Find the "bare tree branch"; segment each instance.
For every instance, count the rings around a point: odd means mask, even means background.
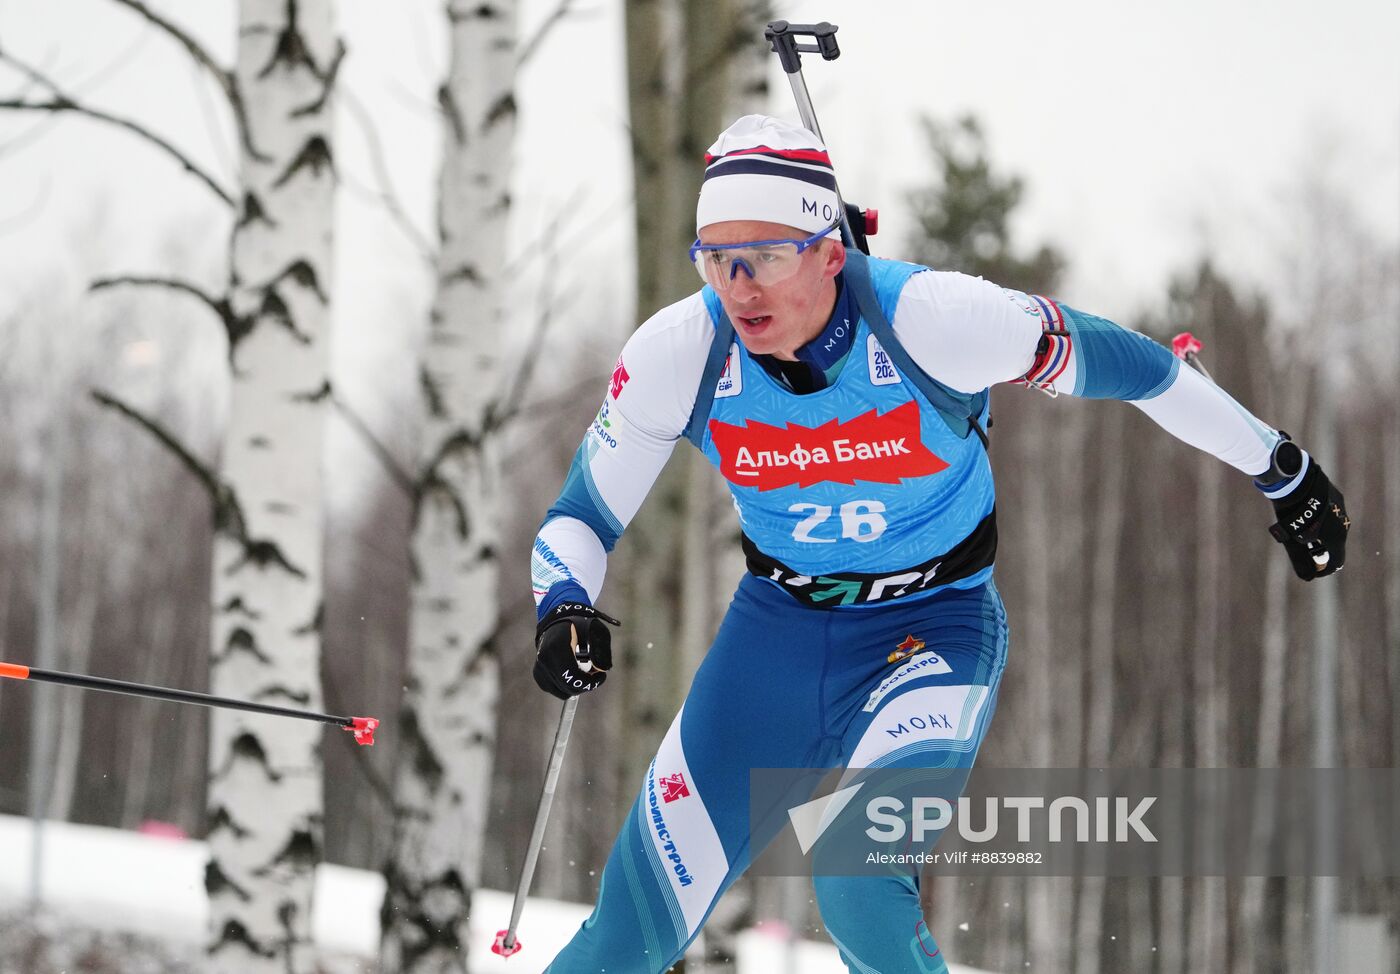
[[[553,424],[570,414],[578,411],[580,398],[588,395],[591,390],[595,391],[604,389],[609,373],[596,373],[583,376],[567,386],[557,388],[554,394],[545,398],[537,398],[531,402],[529,413],[520,421],[527,426]]]
[[[37,119],[33,124],[13,137],[0,143],[0,158],[19,151],[28,145],[41,139],[60,119],[55,116]]]
[[[365,748],[356,746],[350,750],[361,773],[368,784],[370,792],[381,801],[385,808],[390,810],[394,809],[393,789],[373,764]],[[333,712],[338,712],[350,709],[344,698],[338,683],[327,670],[322,672],[322,680],[325,692],[327,708]]]
[[[99,87],[114,75],[127,67],[153,35],[149,31],[141,30],[126,48],[114,56],[110,61],[79,81],[71,84],[70,91],[81,96]],[[20,150],[30,143],[38,140],[60,120],[56,116],[38,120],[26,130],[0,144],[0,157]],[[14,94],[14,98],[23,98],[29,94],[28,88],[39,86],[31,77],[27,86]]]
[[[507,425],[519,415],[536,366],[540,357],[539,350],[554,320],[554,286],[556,278],[554,274],[547,273],[541,276],[539,311],[531,334],[523,349],[518,369],[501,398],[500,421],[502,426]],[[544,233],[544,264],[549,266],[555,263],[557,239],[561,231],[562,218],[555,218]],[[581,186],[569,202],[558,211],[563,215],[575,212],[578,199],[584,194]]]
[[[233,113],[240,138],[245,150],[257,161],[267,161],[269,157],[259,152],[253,144],[250,124],[241,91],[234,73],[220,65],[193,36],[139,0],[112,0],[132,10],[168,35],[185,49],[196,63],[210,74],[222,89]]]
[[[219,104],[223,103],[220,93],[212,93],[209,85],[202,83],[199,66],[192,62],[184,64],[184,70],[190,81],[190,87],[196,98],[204,130],[220,164],[220,176],[232,183],[238,183],[239,159],[236,143],[239,137],[236,131],[226,131],[227,127],[219,111]]]
[[[190,295],[202,302],[220,318],[232,346],[236,336],[245,332],[227,296],[215,297],[189,282],[173,278],[125,275],[117,277],[100,278],[90,283],[89,290],[96,291],[124,285],[158,287]]]
[[[517,72],[521,70],[537,51],[553,28],[561,21],[570,15],[574,0],[558,0],[556,6],[526,42],[520,46],[515,65]]]
[[[31,81],[47,89],[52,96],[50,101],[26,101],[22,99],[0,99],[0,110],[33,111],[56,113],[71,111],[130,131],[157,147],[204,183],[229,207],[235,206],[233,196],[218,183],[213,177],[167,140],[134,121],[80,104],[67,95],[50,78],[6,52],[0,49],[0,63],[9,63]]]
[[[17,212],[0,216],[0,234],[9,233],[22,226],[41,213],[47,207],[52,191],[52,178],[47,173],[39,193],[34,194],[28,201],[28,205]]]
[[[154,36],[150,31],[138,28],[127,47],[113,56],[107,64],[100,66],[80,79],[69,83],[71,92],[81,95],[86,95],[96,90],[100,90],[111,78],[128,68],[133,61]]]
[[[611,223],[618,221],[620,212],[633,205],[632,195],[628,192],[618,194],[589,219],[581,220],[575,229],[570,231],[563,245],[555,245],[558,251],[568,250],[576,244],[586,242],[595,232]],[[530,264],[542,258],[550,249],[541,244],[541,237],[520,244],[515,254],[509,255],[502,272],[505,277],[511,278],[524,273]],[[582,186],[578,186],[572,198],[583,199]]]
[[[735,57],[737,52],[742,50],[753,40],[750,25],[741,23],[731,28],[729,36],[716,43],[710,57],[696,64],[688,66],[682,82],[683,89],[697,84],[699,80],[715,72],[725,69]]]
[[[342,40],[338,40],[329,66],[324,71],[311,64],[313,72],[322,83],[322,90],[318,97],[311,102],[296,109],[291,113],[293,117],[303,117],[318,113],[325,106],[335,86],[339,71],[348,50]]]
[[[176,457],[176,458],[204,487],[216,509],[225,503],[227,488],[221,481],[213,466],[200,460],[169,431],[155,419],[147,416],[114,396],[99,389],[90,389],[91,397],[101,405],[117,412],[149,433]]]
[[[92,389],[90,393],[96,402],[119,413],[156,438],[205,488],[211,499],[215,533],[234,541],[242,547],[242,558],[228,569],[235,572],[250,564],[262,569],[275,565],[298,577],[306,577],[306,572],[291,562],[276,542],[266,538],[253,537],[250,533],[235,492],[229,484],[221,479],[212,465],[201,462],[168,430],[157,421],[102,390]]]
[[[430,490],[447,484],[437,471],[448,458],[461,452],[471,452],[479,450],[489,437],[501,430],[504,425],[504,419],[496,408],[496,403],[487,405],[480,427],[474,430],[462,426],[440,442],[436,451],[421,468],[416,486],[415,503]],[[458,508],[461,518],[465,520],[465,510],[450,489],[446,491]]]
[[[523,353],[516,373],[502,400],[501,425],[508,424],[518,417],[522,408],[526,392],[531,384],[536,367],[540,358],[539,349],[554,321],[552,286],[545,284],[546,292],[541,298],[541,307],[528,342]]]
[[[363,103],[343,84],[339,91],[340,100],[350,111],[365,138],[379,191],[376,197],[392,220],[417,250],[425,265],[430,269],[435,269],[437,256],[435,246],[411,221],[400,201],[392,180],[384,153],[383,144],[370,114]]]
[[[254,564],[261,568],[277,565],[299,578],[305,578],[305,572],[289,561],[277,542],[248,534],[248,523],[238,502],[238,496],[211,465],[197,458],[164,425],[114,396],[99,389],[91,389],[92,398],[107,409],[114,410],[156,438],[199,482],[209,496],[214,509],[214,532],[238,543],[244,550],[244,556],[229,571],[236,571],[248,564]]]
[[[435,461],[432,467],[425,472],[412,499],[412,508],[410,518],[411,531],[416,534],[421,510],[426,499],[435,495],[441,497],[453,510],[457,536],[464,540],[470,537],[470,518],[465,505],[451,484],[438,473],[440,463]],[[417,567],[415,562],[414,569],[417,578]],[[440,454],[440,459],[446,458]]]
[[[370,450],[380,462],[394,483],[403,490],[406,495],[413,497],[417,489],[417,485],[413,477],[397,459],[380,438],[376,436],[367,423],[339,394],[332,390],[330,398],[333,405],[365,443]]]

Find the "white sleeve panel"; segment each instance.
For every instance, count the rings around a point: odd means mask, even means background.
[[[596,533],[582,521],[571,517],[555,517],[545,524],[538,534],[532,559],[532,575],[534,595],[537,604],[554,583],[571,578],[584,588],[591,602],[596,603],[604,581],[606,570],[606,553]]]
[[[635,515],[688,425],[714,329],[702,299],[698,294],[658,312],[633,334],[621,353],[603,406],[588,435],[586,482],[601,506],[615,518],[618,535]]]
[[[635,428],[660,439],[676,440],[683,434],[696,400],[698,387],[714,332],[714,328],[702,297],[698,293],[656,313],[635,332],[626,344],[619,359],[609,397]]]
[[[557,582],[573,580],[582,585],[592,600],[597,598],[605,576],[606,554],[635,515],[665,465],[690,418],[714,328],[702,299],[697,295],[660,311],[633,334],[615,365],[604,402],[584,436],[563,488],[535,542],[532,557],[532,580],[537,603]]]
[[[1238,404],[1229,394],[1184,364],[1171,385],[1158,396],[1132,403],[1175,437],[1230,464],[1246,474],[1256,476],[1268,469],[1272,452],[1279,439],[1279,435]]]
[[[620,535],[633,518],[664,467],[678,441],[677,437],[664,438],[646,427],[630,422],[610,394],[585,438],[583,480],[594,504],[605,516],[614,535]]]
[[[929,376],[959,392],[974,394],[994,384],[1021,378],[1031,366],[1044,327],[1039,313],[1025,295],[961,273],[932,271],[914,274],[905,284],[891,325],[905,350]]]

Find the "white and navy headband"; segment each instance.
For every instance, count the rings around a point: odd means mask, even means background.
[[[751,115],[739,119],[722,133],[706,155],[706,168],[697,206],[697,231],[714,223],[740,220],[779,223],[813,234],[829,227],[839,218],[836,180],[826,149],[814,134],[802,127],[769,116]]]

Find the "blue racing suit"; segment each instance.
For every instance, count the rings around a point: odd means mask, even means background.
[[[681,957],[719,897],[785,822],[750,820],[749,773],[752,768],[971,767],[993,714],[1008,647],[1006,617],[992,578],[996,533],[992,470],[981,439],[955,430],[876,338],[843,288],[825,332],[799,357],[813,366],[817,388],[798,394],[775,368],[734,341],[704,416],[695,408],[701,372],[723,311],[709,289],[659,312],[632,336],[616,365],[607,396],[535,541],[531,573],[541,614],[565,598],[597,598],[609,552],[681,436],[689,432],[728,483],[739,514],[749,566],[685,700],[657,752],[603,872],[595,911],[547,970],[556,974],[663,972]],[[1277,434],[1153,341],[1099,318],[976,279],[892,261],[868,261],[876,297],[907,360],[946,389],[969,397],[997,382],[1018,381],[1047,391],[1129,400],[1171,432],[1254,476],[1267,468]],[[813,881],[824,922],[851,972],[944,972],[947,966],[923,920],[915,876],[819,876]]]

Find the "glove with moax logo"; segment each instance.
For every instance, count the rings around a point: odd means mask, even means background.
[[[1254,482],[1273,504],[1278,520],[1269,529],[1272,536],[1284,545],[1296,574],[1305,581],[1338,572],[1344,565],[1346,540],[1351,523],[1346,511],[1342,494],[1330,481],[1316,461],[1289,439],[1287,433],[1281,433],[1282,438],[1274,449],[1270,469]]]
[[[540,688],[563,700],[596,689],[602,685],[612,664],[609,624],[619,626],[619,622],[584,602],[572,601],[557,604],[537,623],[537,656],[533,670],[534,679]]]

